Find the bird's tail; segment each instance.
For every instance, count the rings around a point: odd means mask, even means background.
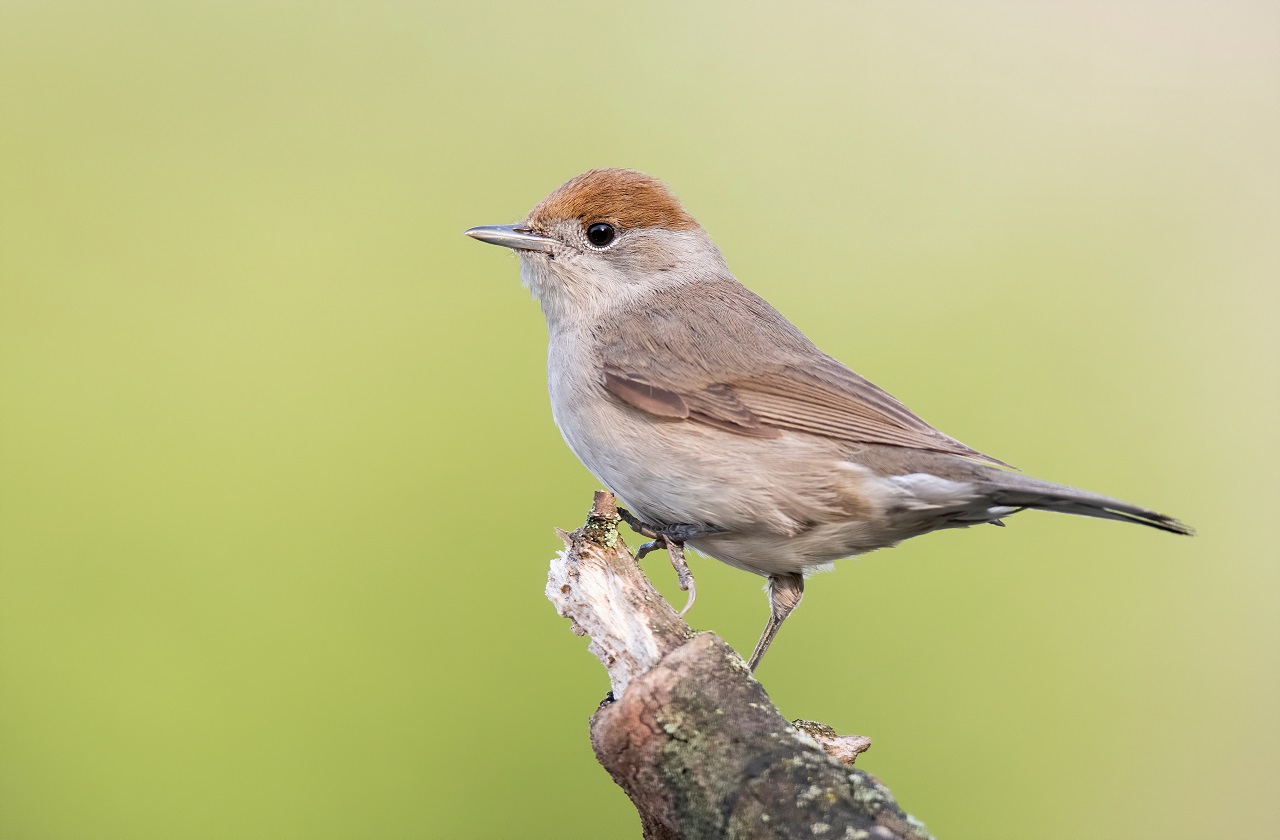
[[[1130,503],[1063,485],[984,467],[984,476],[980,484],[984,491],[982,495],[998,505],[1020,510],[1025,509],[1038,509],[1140,524],[1176,534],[1193,535],[1194,530],[1174,518]]]

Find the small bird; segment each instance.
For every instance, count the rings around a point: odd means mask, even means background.
[[[831,568],[835,560],[887,547],[927,532],[1002,521],[1020,510],[1039,509],[1142,524],[1181,535],[1193,532],[1176,519],[1129,503],[1011,472],[1009,466],[938,431],[883,390],[822,351],[774,308],[735,279],[715,243],[660,180],[630,169],[594,169],[574,178],[548,195],[517,225],[472,227],[465,235],[516,251],[523,281],[541,305],[549,331],[549,389],[554,419],[569,447],[592,474],[624,503],[623,518],[638,532],[655,539],[641,550],[667,548],[692,605],[696,591],[681,550],[685,542],[702,553],[768,579],[770,617],[748,664],[754,672],[785,619],[801,600],[807,575]]]

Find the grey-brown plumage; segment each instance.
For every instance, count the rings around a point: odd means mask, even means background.
[[[775,437],[783,430],[795,430],[858,443],[882,443],[947,453],[1005,465],[935,430],[886,392],[819,350],[768,303],[725,274],[655,291],[647,298],[643,313],[618,323],[599,339],[606,389],[625,402],[651,414],[709,424],[740,434]],[[690,325],[687,310],[690,297],[699,300],[701,319]]]
[[[1033,508],[1139,523],[1178,534],[1192,533],[1175,519],[1128,503],[1007,471],[1004,463],[941,433],[882,390],[821,351],[770,305],[735,280],[711,240],[660,181],[628,170],[592,170],[551,193],[521,225],[471,229],[470,236],[516,249],[525,281],[542,305],[550,333],[548,368],[553,415],[567,443],[588,469],[659,534],[675,525],[690,545],[731,565],[769,577],[771,618],[750,662],[755,667],[783,620],[800,600],[805,576],[838,560],[931,531],[987,523]]]

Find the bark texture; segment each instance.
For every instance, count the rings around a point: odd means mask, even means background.
[[[598,760],[628,795],[639,812],[645,838],[844,838],[860,840],[872,838],[930,838],[922,823],[907,815],[879,780],[851,766],[856,755],[870,746],[869,738],[837,735],[822,723],[784,720],[736,652],[712,633],[694,633],[648,582],[618,533],[616,507],[612,495],[598,492],[586,525],[571,533],[560,532],[567,546],[552,564],[546,593],[561,615],[570,619],[575,633],[591,636],[590,648],[608,671],[613,690],[590,720],[591,739]]]

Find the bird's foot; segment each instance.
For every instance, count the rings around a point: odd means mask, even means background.
[[[618,507],[618,516],[635,532],[655,540],[664,537],[681,543],[702,537],[726,533],[725,529],[710,525],[678,523],[660,526],[645,522],[637,517],[625,508]]]
[[[681,590],[690,593],[686,604],[679,614],[682,618],[696,601],[696,583],[685,559],[683,543],[687,540],[723,533],[724,529],[713,526],[680,523],[663,526],[656,526],[639,519],[624,508],[618,508],[619,517],[637,533],[652,538],[651,542],[644,543],[637,549],[636,556],[637,562],[654,550],[666,549],[678,577],[678,582]]]
[[[657,540],[643,544],[637,551],[637,561],[651,551],[660,548],[666,548],[673,567],[677,574],[679,588],[689,594],[685,606],[679,611],[679,616],[683,617],[692,607],[696,599],[696,583],[685,557],[683,543],[665,535],[660,535]]]

